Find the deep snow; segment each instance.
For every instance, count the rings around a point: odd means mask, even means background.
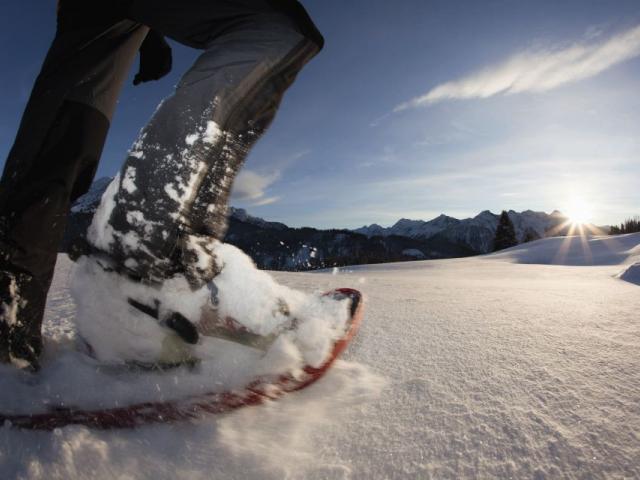
[[[133,431],[96,432],[82,427],[70,427],[51,433],[22,432],[0,427],[0,478],[261,478],[640,478],[640,291],[637,266],[640,261],[640,233],[624,236],[541,240],[494,255],[462,259],[353,267],[333,273],[274,273],[276,280],[310,292],[352,285],[367,294],[367,310],[360,334],[332,372],[315,386],[274,403],[192,423],[146,427]],[[49,358],[67,347],[75,331],[70,321],[75,311],[68,292],[70,261],[61,255],[48,306],[46,328]],[[12,396],[2,378],[12,374],[0,368],[0,390],[3,401]],[[40,380],[24,376],[27,383]]]

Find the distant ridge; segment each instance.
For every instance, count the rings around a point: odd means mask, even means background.
[[[429,221],[401,219],[392,226],[386,228],[376,224],[363,227],[353,230],[369,237],[394,235],[418,239],[440,238],[466,246],[480,253],[489,253],[492,249],[493,241],[498,223],[499,215],[486,210],[474,217],[461,220],[443,214]],[[520,243],[566,232],[561,227],[569,221],[562,213],[556,210],[550,214],[528,210],[521,212],[510,210],[508,214],[515,227],[517,239]]]
[[[352,230],[301,228],[292,228],[280,222],[272,222],[248,214],[246,210],[229,207],[229,229],[224,240],[237,246],[250,255],[259,267],[264,269],[296,271],[350,265],[461,257],[491,252],[499,216],[489,211],[483,211],[475,217],[461,220],[443,214],[429,221],[402,219],[389,228],[375,224]],[[568,219],[557,210],[550,214],[528,210],[523,212],[509,211],[509,216],[514,224],[519,243],[553,235],[567,234],[567,228],[561,229]],[[68,251],[69,247],[78,236],[84,235],[103,194],[111,179],[103,178],[95,181],[90,190],[73,204],[61,251]]]

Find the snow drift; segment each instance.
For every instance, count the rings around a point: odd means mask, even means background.
[[[616,265],[627,263],[636,256],[640,256],[640,233],[615,236],[572,236],[548,238],[534,242],[522,244],[491,255],[485,258],[509,261],[513,263],[579,266]]]
[[[622,280],[639,285],[640,285],[640,261],[630,266],[620,273],[618,277]]]

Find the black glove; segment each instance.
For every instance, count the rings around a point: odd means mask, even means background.
[[[165,76],[171,71],[172,65],[172,53],[171,48],[162,35],[156,31],[150,30],[140,48],[140,66],[139,71],[135,76],[133,83],[135,85],[153,80],[157,80]]]

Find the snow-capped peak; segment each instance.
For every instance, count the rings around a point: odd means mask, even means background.
[[[78,198],[71,208],[71,212],[76,213],[93,213],[98,205],[103,194],[112,179],[109,177],[103,177],[93,182],[87,193]]]

